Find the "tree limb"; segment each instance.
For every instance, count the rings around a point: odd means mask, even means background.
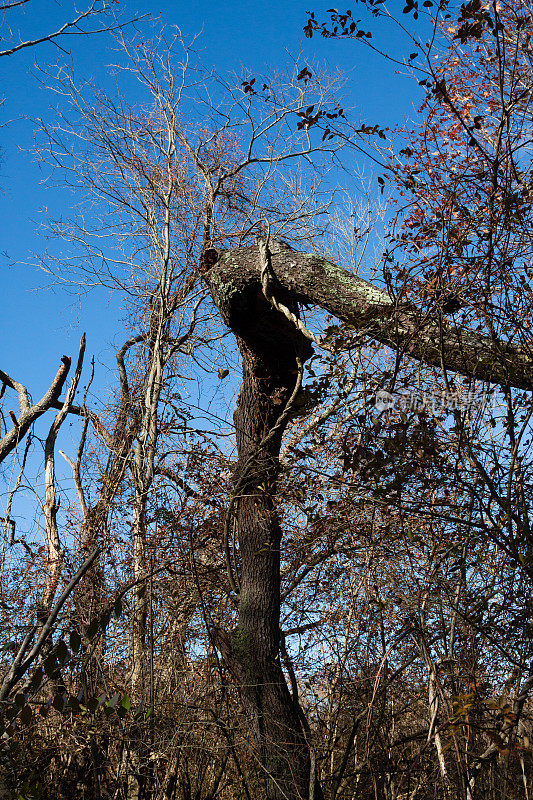
[[[415,306],[407,304],[397,305],[386,292],[316,254],[306,254],[279,247],[277,252],[271,252],[271,269],[277,285],[277,295],[291,298],[301,303],[319,306],[357,330],[389,347],[437,368],[443,367],[454,372],[501,385],[509,385],[523,389],[533,389],[533,359],[525,348],[505,342],[495,342],[486,336],[445,323],[442,330],[436,320],[426,318]],[[261,291],[261,262],[258,247],[252,246],[224,252],[209,251],[209,267],[204,274],[207,280],[234,310],[233,326],[240,313],[246,317],[244,304],[255,286]]]
[[[24,437],[32,424],[50,408],[51,408],[58,399],[69,371],[71,362],[70,358],[62,355],[62,363],[48,390],[36,404],[31,405],[31,400],[25,387],[0,370],[0,380],[18,393],[21,413],[14,423],[13,427],[0,441],[0,463],[14,450],[17,445]]]

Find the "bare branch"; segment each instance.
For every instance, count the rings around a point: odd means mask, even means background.
[[[33,647],[25,658],[26,652],[38,626],[33,626],[25,638],[19,649],[12,665],[4,679],[0,688],[0,701],[5,700],[13,687],[27,672],[29,668],[39,654],[45,642],[51,633],[55,622],[63,606],[75,587],[90,568],[100,552],[100,548],[95,548],[70,581],[56,602],[41,630],[40,634]]]
[[[35,39],[27,40],[4,50],[0,50],[0,57],[5,56],[9,56],[23,49],[34,47],[45,42],[53,42],[60,37],[68,35],[85,36],[100,33],[121,30],[126,24],[130,24],[142,18],[137,16],[125,23],[119,23],[112,25],[102,25],[101,27],[90,30],[85,30],[80,27],[80,23],[89,18],[109,11],[110,7],[105,0],[94,0],[86,9],[86,10],[80,13],[73,19],[64,23],[56,30]],[[7,10],[17,6],[25,4],[29,0],[20,0],[2,7],[0,11]]]
[[[44,507],[44,513],[46,524],[46,537],[48,549],[49,571],[42,602],[42,609],[44,613],[48,614],[59,580],[64,554],[61,546],[57,521],[57,513],[59,506],[56,493],[55,468],[55,445],[58,433],[68,414],[70,405],[74,398],[81,375],[86,342],[84,333],[80,342],[78,361],[76,369],[62,407],[51,426],[45,444],[45,474],[46,496]]]
[[[0,463],[13,451],[26,434],[32,424],[50,408],[51,408],[58,399],[69,371],[71,362],[70,357],[65,356],[61,358],[62,363],[48,390],[36,404],[30,405],[29,395],[26,388],[11,378],[7,374],[0,370],[0,380],[11,388],[18,392],[21,412],[13,427],[0,441]]]

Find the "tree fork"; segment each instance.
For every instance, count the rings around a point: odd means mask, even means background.
[[[271,306],[262,291],[260,282],[252,282],[241,291],[225,291],[225,284],[206,276],[215,302],[224,320],[236,335],[243,362],[243,380],[234,416],[238,453],[238,459],[233,478],[236,496],[233,506],[238,533],[240,564],[240,583],[237,626],[230,632],[217,632],[216,641],[227,667],[239,685],[245,707],[252,721],[253,732],[259,747],[269,800],[305,800],[309,797],[311,760],[298,706],[290,694],[280,663],[280,552],[282,533],[275,507],[276,481],[279,468],[278,460],[282,436],[289,417],[283,413],[297,384],[298,368],[312,353],[311,345],[289,320]],[[298,308],[288,295],[280,299],[296,314]],[[314,789],[315,800],[320,800],[322,794],[318,783]]]

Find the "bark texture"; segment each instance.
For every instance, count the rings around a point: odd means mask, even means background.
[[[234,484],[238,489],[233,508],[238,534],[240,562],[238,624],[230,633],[218,633],[217,642],[228,668],[239,686],[245,706],[250,716],[262,763],[266,796],[271,800],[306,800],[310,795],[310,752],[302,725],[300,708],[289,692],[280,663],[280,552],[282,533],[274,502],[281,440],[286,420],[278,423],[297,381],[297,356],[302,362],[312,353],[309,343],[283,315],[273,309],[262,293],[260,282],[242,286],[242,291],[225,293],[222,285],[215,281],[210,284],[214,299],[225,321],[236,335],[243,361],[243,381],[234,415],[238,452],[238,462],[234,476]],[[317,784],[314,796],[318,800],[322,794]],[[261,444],[277,424],[275,434]],[[283,301],[296,308],[286,296]]]
[[[437,320],[423,316],[419,310],[409,305],[396,305],[387,293],[329,261],[314,254],[301,253],[279,246],[276,253],[272,247],[271,262],[276,283],[295,300],[305,304],[318,306],[376,340],[426,364],[501,385],[509,385],[528,390],[533,389],[533,358],[531,352],[517,345],[496,341],[472,331],[459,328],[445,322],[441,326]],[[206,260],[210,283],[217,291],[238,306],[238,296],[247,294],[255,284],[260,290],[260,271],[257,246],[218,253],[211,251]]]

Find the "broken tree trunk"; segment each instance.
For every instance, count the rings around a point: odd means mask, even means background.
[[[310,343],[293,323],[270,303],[265,293],[264,270],[258,246],[220,253],[213,248],[205,252],[201,268],[223,320],[235,334],[243,360],[243,381],[234,417],[238,450],[238,462],[234,477],[233,513],[237,528],[240,562],[237,627],[230,632],[217,632],[216,640],[227,666],[238,684],[259,746],[268,800],[320,800],[322,793],[311,765],[311,751],[305,736],[299,707],[290,694],[279,661],[280,579],[280,553],[282,533],[275,509],[276,480],[281,439],[288,420],[282,412],[297,382],[297,359],[302,363],[311,353]],[[533,363],[530,354],[516,346],[493,341],[481,335],[426,319],[415,307],[396,305],[386,293],[319,256],[299,253],[280,245],[270,247],[269,294],[295,315],[300,303],[319,306],[366,335],[425,363],[477,378],[526,389],[533,389]]]
[[[477,333],[426,317],[415,307],[405,304],[397,305],[386,292],[317,255],[301,253],[280,246],[271,248],[271,263],[274,280],[273,291],[276,295],[276,285],[289,294],[293,301],[320,307],[369,337],[426,364],[501,385],[508,385],[523,389],[533,390],[533,352],[517,345],[496,341]],[[248,293],[254,285],[261,291],[260,271],[257,246],[222,252],[208,250],[205,259],[210,284],[237,304],[239,295]]]
[[[301,710],[289,692],[280,663],[280,552],[282,533],[274,503],[281,440],[288,418],[284,411],[297,383],[298,367],[311,353],[310,344],[292,324],[269,304],[257,283],[237,292],[225,293],[225,285],[216,281],[210,284],[214,300],[225,321],[236,335],[243,361],[243,380],[234,416],[239,460],[235,469],[233,513],[237,529],[240,561],[240,578],[237,626],[229,633],[218,632],[217,642],[228,668],[239,686],[260,752],[267,797],[271,800],[307,800],[310,795],[310,752],[301,721]],[[320,787],[313,787],[315,800],[321,797]]]

